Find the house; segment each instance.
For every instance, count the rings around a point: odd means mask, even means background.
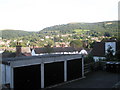
[[[8,58],[12,57],[16,57],[16,53],[10,52],[3,51],[5,52],[1,53],[0,52],[0,57],[3,58],[7,58],[10,57]]]
[[[92,54],[95,61],[99,61],[101,59],[105,59],[106,54],[108,53],[107,50],[110,46],[113,51],[113,55],[116,55],[114,54],[120,50],[120,41],[118,40],[113,39],[115,40],[113,40],[105,40],[100,42],[96,42],[91,52],[91,54]]]
[[[25,56],[31,56],[31,51],[30,47],[22,47],[21,45],[17,45],[16,48],[16,57]]]
[[[31,51],[30,47],[22,47],[21,45],[17,45],[16,48],[16,50],[12,49],[10,49],[0,50],[0,57],[3,58],[7,58],[16,57],[27,56],[31,56]],[[12,51],[16,51],[17,52],[12,52]]]
[[[47,48],[49,49],[45,48],[36,48],[32,49],[32,56],[41,55],[49,53],[48,52],[48,50],[50,54],[81,54],[79,52],[83,49],[81,48],[76,48],[78,49],[71,47],[54,47],[52,48]],[[90,51],[90,49],[85,49],[87,52],[88,54]]]

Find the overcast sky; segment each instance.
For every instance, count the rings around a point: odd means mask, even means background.
[[[31,31],[39,31],[46,27],[52,26],[55,25],[64,24],[72,22],[95,22],[108,21],[117,20],[118,18],[118,4],[119,0],[0,0],[0,29],[13,29]]]

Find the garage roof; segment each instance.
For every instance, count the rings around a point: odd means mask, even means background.
[[[66,55],[58,54],[52,55],[54,54],[48,54],[50,55],[46,55],[34,56],[22,57],[8,58],[4,58],[1,60],[3,64],[6,64],[10,65],[11,63],[11,65],[16,67],[21,65],[25,65],[24,66],[29,64],[30,65],[35,64],[46,63],[55,62],[68,60],[81,58],[81,55],[79,54]]]

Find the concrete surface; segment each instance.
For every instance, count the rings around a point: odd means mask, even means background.
[[[69,83],[66,83],[66,84],[55,87],[53,88],[114,88],[116,84],[120,81],[120,72],[119,74],[115,73],[108,72],[104,71],[97,71],[89,73],[86,75],[86,78],[79,80]]]

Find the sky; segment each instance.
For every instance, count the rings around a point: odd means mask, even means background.
[[[119,0],[0,0],[0,30],[5,29],[23,30],[28,31],[39,31],[47,27],[56,25],[65,24],[73,22],[86,22],[90,23],[95,22],[109,21],[118,20],[118,4]]]

